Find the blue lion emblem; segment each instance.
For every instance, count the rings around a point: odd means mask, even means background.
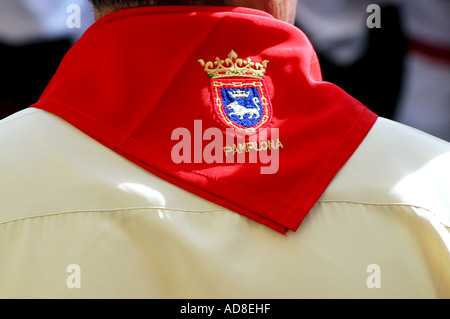
[[[264,112],[260,105],[261,105],[258,89],[254,87],[249,87],[244,89],[226,88],[222,88],[222,98],[224,111],[228,118],[233,122],[244,127],[249,128],[254,126],[259,123]]]

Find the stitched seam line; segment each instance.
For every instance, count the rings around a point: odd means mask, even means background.
[[[319,200],[318,203],[341,203],[358,204],[362,205],[379,206],[403,206],[412,207],[416,208],[423,209],[431,213],[430,209],[426,208],[422,206],[405,202],[376,202],[356,201],[348,200],[328,199],[322,199],[324,200]]]
[[[210,209],[212,210],[204,209],[196,209],[194,210],[164,207],[154,206],[134,206],[130,207],[104,208],[85,209],[75,210],[64,210],[46,213],[38,214],[8,219],[9,220],[0,221],[0,225],[9,223],[19,221],[36,218],[47,217],[67,214],[86,213],[91,213],[114,212],[136,210],[164,210],[181,212],[192,213],[203,213],[214,212],[227,211],[224,209]]]
[[[421,209],[436,217],[440,224],[447,228],[450,228],[450,225],[437,216],[433,211],[428,208],[415,204],[413,204],[405,202],[366,202],[362,201],[340,200],[336,200],[331,199],[327,200],[320,200],[316,203],[345,203],[358,205],[375,206],[402,206],[412,208]]]

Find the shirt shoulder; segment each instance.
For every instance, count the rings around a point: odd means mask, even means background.
[[[445,143],[384,120],[377,123],[367,138],[331,184],[322,198],[307,216],[297,232],[284,237],[264,226],[191,194],[145,171],[77,130],[56,116],[42,110],[28,109],[0,122],[0,147],[8,156],[0,156],[0,243],[0,256],[10,256],[0,259],[0,296],[37,297],[127,297],[186,298],[225,297],[260,298],[363,297],[448,296],[448,277],[445,272],[450,262],[445,246],[449,238],[431,218],[423,218],[425,209],[412,206],[414,191],[401,184],[402,178],[419,173],[421,183],[435,186],[436,196],[442,195],[444,185],[435,184],[432,177],[424,177],[421,170],[430,166],[441,166],[439,158],[447,155],[448,147]],[[365,275],[368,267],[375,263],[383,268],[383,289],[369,289]],[[82,289],[72,289],[65,283],[72,265],[81,266]],[[401,141],[407,136],[417,142],[407,146]],[[425,234],[428,241],[417,244],[416,239]],[[423,156],[419,156],[418,145],[428,149]],[[408,199],[412,202],[406,205],[395,205]]]
[[[64,212],[100,211],[134,208],[171,208],[175,210],[198,211],[216,211],[222,208],[175,186],[150,173],[114,152],[105,146],[89,137],[62,119],[44,110],[33,108],[29,108],[0,121],[0,148],[5,156],[0,156],[0,200],[2,207],[0,214],[0,222],[34,216]]]
[[[368,135],[353,155],[335,177],[321,198],[321,201],[352,202],[372,204],[406,205],[423,208],[433,212],[448,228],[450,221],[450,143],[415,129],[387,119],[379,118]]]

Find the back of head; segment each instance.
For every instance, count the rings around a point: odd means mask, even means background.
[[[196,5],[211,6],[228,6],[247,7],[264,11],[272,15],[278,19],[290,23],[294,25],[297,0],[179,0],[175,1],[161,0],[89,0],[94,6],[96,10],[96,19],[100,18],[112,12],[123,9],[144,6],[183,5],[187,5],[192,6]]]
[[[121,8],[128,8],[140,6],[163,5],[208,5],[215,6],[226,5],[227,0],[181,0],[177,1],[159,0],[89,0],[96,8],[110,7]]]

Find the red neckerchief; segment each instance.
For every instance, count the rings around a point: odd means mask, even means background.
[[[263,12],[250,9],[222,7],[144,7],[117,11],[97,21],[70,50],[42,96],[34,106],[56,114],[101,143],[138,165],[168,181],[200,196],[284,233],[289,229],[295,231],[339,170],[351,156],[374,124],[377,116],[335,85],[322,81],[319,65],[313,48],[302,32],[293,26],[282,22]],[[218,132],[222,134],[224,144],[213,144]],[[271,165],[271,173],[261,173]]]

